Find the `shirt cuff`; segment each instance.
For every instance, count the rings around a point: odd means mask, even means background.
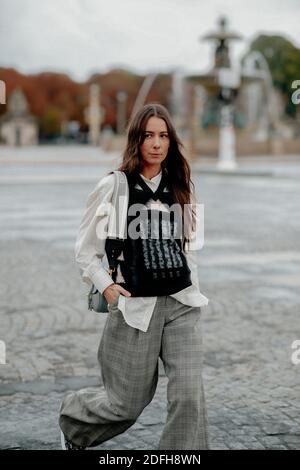
[[[91,279],[93,283],[99,292],[102,294],[103,292],[109,285],[114,284],[113,280],[106,270],[101,268],[97,271],[92,275],[91,274]]]

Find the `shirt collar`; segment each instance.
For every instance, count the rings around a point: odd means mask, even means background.
[[[145,176],[140,173],[140,176],[147,182],[158,184],[159,184],[160,181],[162,176],[162,170],[160,170],[160,171],[157,175],[150,179],[145,177]]]

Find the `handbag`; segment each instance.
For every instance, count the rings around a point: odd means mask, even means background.
[[[98,313],[104,313],[108,312],[108,304],[106,299],[104,295],[100,293],[93,283],[92,286],[88,294],[87,293],[88,299],[88,309],[94,311]],[[108,274],[112,275],[112,271],[110,269]]]
[[[116,218],[110,217],[109,220],[108,236],[105,242],[105,251],[107,256],[109,267],[108,272],[114,282],[116,281],[117,271],[117,267],[119,263],[117,259],[123,248],[124,235],[128,201],[128,189],[126,177],[123,172],[115,170],[114,172],[116,180],[116,187],[113,194],[112,204],[116,210],[114,211]],[[108,312],[108,303],[104,295],[100,293],[93,283],[90,290],[87,295],[88,299],[88,309],[98,313],[104,313]],[[119,216],[121,213],[121,225],[118,227]],[[121,202],[122,207],[119,206]]]
[[[96,312],[104,312],[102,313],[108,312],[108,304],[103,294],[101,294],[93,284],[88,294],[87,293],[88,299],[88,308],[89,310],[93,310]]]
[[[109,274],[112,278],[113,282],[116,282],[117,270],[118,265],[120,261],[116,260],[123,250],[123,240],[107,238],[105,244],[105,249],[109,263]],[[99,313],[104,312],[108,312],[108,304],[106,299],[104,295],[100,293],[93,283],[88,295],[88,309]]]

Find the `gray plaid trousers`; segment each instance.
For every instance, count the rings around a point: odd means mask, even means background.
[[[59,425],[67,439],[78,445],[93,447],[122,433],[135,423],[142,411],[152,401],[158,382],[158,358],[162,359],[168,380],[167,389],[167,419],[157,449],[182,450],[208,449],[208,425],[202,377],[202,359],[201,308],[184,305],[171,296],[158,296],[147,333],[125,324],[122,313],[118,308],[116,302],[110,306],[98,352],[98,357],[104,386],[97,389],[89,387],[75,392],[70,392],[65,395],[60,408]]]

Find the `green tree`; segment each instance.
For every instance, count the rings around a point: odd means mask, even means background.
[[[273,81],[274,86],[278,88],[282,93],[285,99],[286,105],[285,110],[288,115],[294,117],[296,114],[296,105],[292,103],[291,96],[294,91],[291,86],[294,80],[300,79],[300,50],[288,40],[280,36],[274,36],[260,35],[250,44],[250,50],[258,50],[263,54],[269,66]]]
[[[52,106],[53,107],[49,106],[44,114],[41,119],[41,134],[47,137],[47,138],[51,138],[56,136],[60,134],[61,129],[61,125],[62,119],[60,110]]]

